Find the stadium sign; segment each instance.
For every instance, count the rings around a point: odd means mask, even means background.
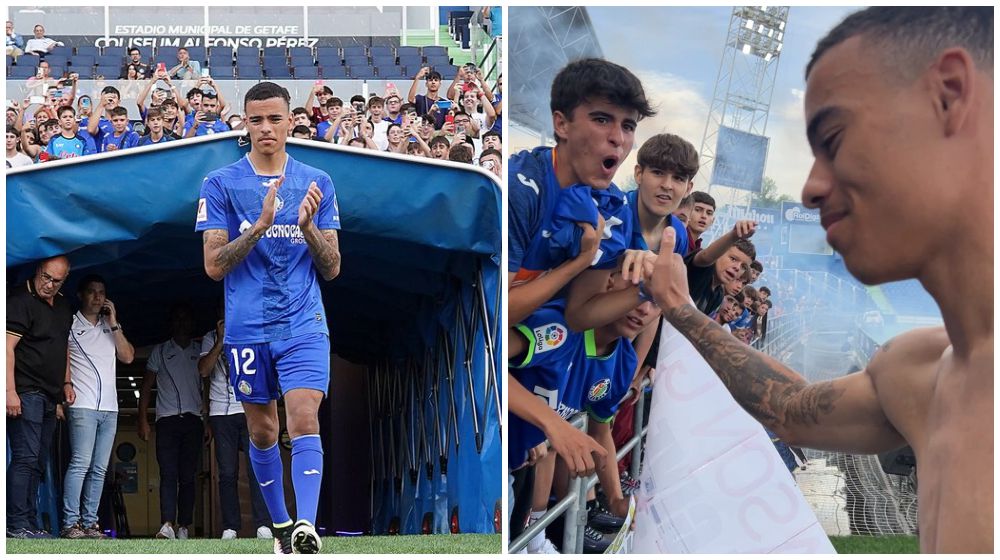
[[[800,204],[786,201],[782,203],[782,215],[784,223],[811,224],[820,224],[820,214],[818,209],[809,209]]]
[[[760,192],[762,184],[769,143],[769,137],[757,135],[724,126],[719,126],[714,165],[710,183],[753,192]]]
[[[148,34],[114,35],[106,37],[99,35],[87,35],[65,36],[60,38],[68,47],[95,46],[100,48],[111,47],[138,48],[151,47],[223,47],[233,49],[240,47],[268,48],[273,47],[297,47],[340,46],[342,37],[318,36],[304,37],[293,34],[274,36],[268,36],[257,34],[233,35],[209,35],[206,40],[205,34],[199,35],[189,34],[177,35],[150,33]],[[228,26],[231,31],[260,28],[296,28],[296,26]],[[168,29],[175,27],[193,28],[198,26],[168,26]],[[160,26],[140,26],[144,27],[162,27]]]

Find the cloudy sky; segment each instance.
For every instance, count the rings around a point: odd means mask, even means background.
[[[700,149],[731,14],[732,7],[589,7],[588,11],[606,58],[629,68],[642,80],[647,93],[659,110],[656,116],[640,123],[633,152],[620,168],[615,182],[623,185],[634,168],[635,153],[646,138],[662,132],[678,133]],[[774,179],[780,192],[798,199],[812,160],[806,139],[802,102],[805,66],[817,41],[857,7],[792,7],[789,14],[766,133],[771,140],[765,175]],[[511,153],[537,145],[539,138],[511,128]],[[516,8],[511,8],[509,26],[517,26]],[[707,187],[700,178],[695,185],[696,189]],[[519,62],[512,57],[508,63],[513,66]]]

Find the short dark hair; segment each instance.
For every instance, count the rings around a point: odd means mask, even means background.
[[[178,107],[178,106],[177,102],[170,98],[168,98],[161,102],[160,107],[163,108],[161,107],[171,106]]]
[[[354,137],[350,139],[349,139],[347,143],[348,146],[354,145],[358,145],[362,147],[366,147],[366,143],[364,139],[359,137]]]
[[[400,106],[400,112],[403,113],[411,111],[416,112],[416,105],[411,103],[406,103]]]
[[[678,206],[678,208],[692,207],[694,203],[694,198],[692,195],[688,195],[681,200]]]
[[[400,128],[401,130],[401,125],[395,123],[391,123],[386,129],[387,136],[389,132],[395,128]]]
[[[191,99],[196,95],[204,95],[204,92],[199,88],[193,88],[187,92],[186,97],[189,101]]]
[[[480,153],[480,159],[487,156],[494,155],[502,160],[502,154],[500,151],[493,148],[487,148]]]
[[[109,114],[111,117],[126,116],[126,118],[128,114],[128,110],[124,107],[118,106],[110,110]]]
[[[758,261],[755,260],[751,263],[750,268],[757,271],[758,273],[762,273],[763,271],[763,264]]]
[[[377,104],[384,105],[384,99],[376,95],[371,96],[367,102],[368,108],[371,108],[372,106]]]
[[[550,98],[550,107],[552,112],[560,112],[571,121],[573,110],[588,99],[597,98],[605,98],[613,105],[637,111],[640,119],[653,116],[657,113],[650,105],[640,81],[633,73],[624,67],[606,60],[594,58],[572,61],[560,70],[553,81]]]
[[[501,140],[502,142],[502,137],[500,133],[492,129],[482,134],[482,139],[484,139],[491,136],[495,136]]]
[[[364,103],[365,103],[365,100],[364,96],[360,95],[355,95],[350,98],[350,102],[352,105],[357,102]]]
[[[305,134],[309,137],[312,137],[312,132],[308,126],[302,125],[296,125],[292,130],[292,135],[299,134]]]
[[[119,90],[113,86],[106,86],[101,90],[101,95],[113,94],[120,99],[121,95]]]
[[[321,91],[321,94],[332,95],[333,95],[333,90],[328,86],[324,85]]]
[[[713,197],[712,198],[709,194],[702,191],[693,191],[690,196],[695,204],[699,203],[706,204],[710,206],[714,209],[716,208],[716,203]]]
[[[446,148],[450,148],[450,143],[448,139],[443,135],[437,135],[432,137],[428,143],[428,147],[432,147],[438,144],[443,144]]]
[[[753,287],[748,285],[743,288],[742,293],[742,297],[749,297],[754,300],[759,299],[758,290]]]
[[[214,92],[210,91],[205,91],[203,90],[202,94],[203,100],[206,99],[217,99],[218,95]]]
[[[254,101],[262,101],[274,98],[279,98],[285,101],[286,107],[290,107],[290,95],[287,89],[272,82],[264,81],[256,84],[248,90],[244,99],[244,111],[249,102]]]
[[[897,6],[893,7],[871,7],[851,14],[819,41],[806,68],[805,75],[807,79],[814,66],[827,51],[850,38],[861,35],[866,43],[880,47],[886,66],[910,78],[943,50],[957,46],[966,49],[980,69],[993,74],[993,7],[928,6],[922,7]]]
[[[448,160],[465,163],[472,163],[472,154],[473,150],[467,143],[459,143],[449,148]]]
[[[436,79],[441,81],[442,77],[441,73],[435,70],[431,70],[427,75],[424,80]]]
[[[103,277],[97,274],[88,274],[83,277],[77,284],[77,294],[82,294],[87,287],[91,284],[96,283],[100,283],[106,287],[106,283]]]
[[[292,115],[296,115],[303,114],[308,116],[308,112],[306,108],[302,107],[297,107],[291,110]]]
[[[57,110],[57,117],[61,117],[65,112],[69,111],[73,113],[75,116],[76,112],[76,111],[74,107],[70,105],[66,105],[64,106],[60,106]]]
[[[763,293],[766,292],[768,297],[770,296],[772,292],[771,291],[767,286],[762,286],[759,290],[759,292]]]
[[[159,118],[163,118],[163,113],[159,107],[151,107],[147,109],[146,116],[147,121],[152,118],[158,117]]]
[[[749,256],[752,261],[756,258],[756,251],[753,243],[748,240],[744,239],[740,239],[735,242],[734,246],[739,250],[748,256]]]
[[[699,170],[699,164],[698,153],[690,142],[674,134],[663,133],[654,136],[645,141],[638,151],[637,162],[641,169],[654,168],[681,176],[688,181],[692,180]]]
[[[139,48],[133,46],[128,49],[127,54],[130,55],[134,52],[139,52],[141,55],[141,52]]]

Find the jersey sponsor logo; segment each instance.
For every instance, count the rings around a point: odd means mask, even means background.
[[[576,414],[581,411],[577,408],[571,407],[563,403],[559,403],[558,408],[556,411],[560,416],[562,418],[567,420]]]
[[[200,198],[198,204],[197,218],[197,222],[202,222],[207,221],[207,213],[206,198]]]
[[[238,385],[239,391],[245,395],[249,395],[252,393],[252,389],[249,383],[245,380],[241,380]]]
[[[551,323],[535,328],[534,331],[536,344],[535,353],[550,351],[558,348],[564,344],[567,338],[567,331],[565,326],[557,323]]]
[[[276,212],[280,211],[283,207],[284,206],[284,202],[282,198],[276,194],[275,199],[275,212]]]
[[[592,385],[588,392],[588,400],[592,402],[597,402],[603,399],[607,395],[610,388],[610,378],[605,378]]]
[[[265,232],[265,237],[270,238],[286,238],[293,244],[304,244],[305,242],[304,236],[300,227],[296,224],[274,224]]]

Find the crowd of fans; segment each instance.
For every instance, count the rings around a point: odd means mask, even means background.
[[[545,515],[550,504],[565,497],[570,477],[597,471],[600,489],[588,495],[583,552],[602,553],[625,520],[630,496],[639,485],[625,470],[626,460],[615,462],[616,450],[633,436],[633,404],[645,394],[641,387],[655,370],[658,353],[660,312],[645,289],[660,251],[676,252],[685,259],[689,293],[696,308],[747,344],[766,335],[770,290],[751,286],[763,271],[751,240],[758,224],[739,220],[730,231],[707,244],[702,237],[715,221],[716,202],[707,192],[691,191],[700,164],[694,145],[679,136],[665,133],[652,136],[639,148],[634,176],[639,188],[625,194],[610,181],[630,151],[640,119],[653,115],[640,81],[625,68],[603,60],[590,59],[571,62],[556,75],[551,94],[556,145],[515,154],[508,163],[510,197],[508,219],[508,259],[509,459],[512,539]],[[528,553],[556,553],[560,524],[554,524],[528,542]],[[567,422],[579,411],[589,415],[587,434],[578,431]],[[672,246],[660,246],[668,238]]]
[[[177,49],[177,62],[143,60],[140,50],[132,47],[122,64],[119,86],[104,85],[106,76],[97,76],[98,90],[90,93],[79,92],[80,75],[70,72],[55,78],[44,55],[60,43],[43,37],[45,29],[36,25],[34,38],[24,44],[8,20],[7,51],[12,58],[29,52],[40,56],[36,74],[25,83],[29,98],[9,101],[6,112],[8,168],[190,138],[244,128],[238,100],[226,100],[216,82],[184,48]],[[491,88],[480,69],[471,63],[461,67],[444,92],[441,74],[426,66],[419,69],[406,94],[390,82],[382,93],[342,98],[321,81],[316,81],[302,105],[293,109],[294,125],[289,136],[320,142],[470,164],[480,166],[499,177],[502,172],[502,78]],[[122,100],[135,100],[141,119],[130,120]]]

